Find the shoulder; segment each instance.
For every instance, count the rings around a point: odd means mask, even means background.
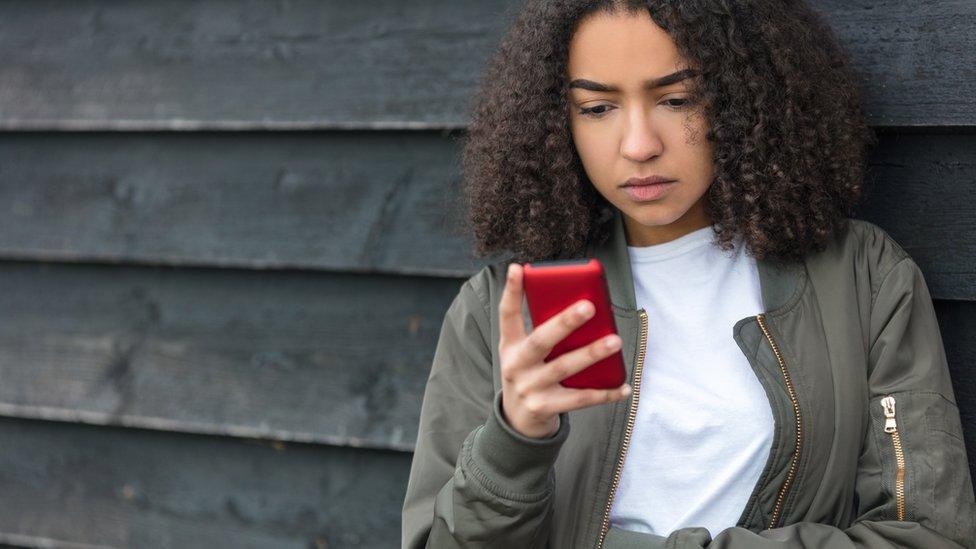
[[[454,322],[474,321],[486,339],[491,331],[493,315],[492,311],[496,309],[506,280],[508,261],[496,261],[482,266],[479,270],[472,274],[463,282],[448,311],[448,316],[453,318]]]
[[[500,295],[505,286],[508,266],[512,261],[504,260],[498,260],[485,265],[467,279],[462,286],[462,291],[468,294],[470,299],[477,299],[487,311],[491,310],[493,304],[497,304],[500,299]]]
[[[852,276],[858,285],[866,284],[872,298],[876,294],[882,283],[895,268],[921,273],[910,254],[884,229],[874,223],[861,219],[849,218],[843,228],[823,251],[810,254],[807,259],[808,271],[824,273],[840,271]]]
[[[882,272],[886,271],[899,262],[910,257],[906,250],[897,242],[891,236],[888,232],[872,222],[860,219],[848,218],[848,238],[852,240],[852,247],[862,260],[875,266]]]
[[[885,230],[875,224],[868,221],[850,218],[849,222],[850,230],[857,243],[855,247],[858,253],[856,264],[869,273],[872,281],[872,295],[876,294],[882,283],[896,268],[909,271],[920,276],[921,271],[908,252]]]
[[[884,229],[867,220],[848,218],[842,228],[827,245],[824,250],[813,252],[806,258],[811,262],[828,262],[833,261],[869,269],[874,273],[883,273],[899,262],[910,257],[906,250]]]
[[[499,286],[499,272],[504,273],[505,265],[500,262],[496,262],[485,265],[476,272],[467,278],[462,285],[460,293],[467,294],[468,299],[475,300],[487,311],[490,308],[491,296]],[[502,274],[502,281],[504,281],[504,274]]]

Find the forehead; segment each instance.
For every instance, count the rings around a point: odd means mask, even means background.
[[[592,14],[580,21],[570,41],[567,71],[570,77],[583,77],[615,82],[638,81],[668,73],[683,65],[683,60],[674,42],[664,29],[657,25],[645,10],[635,14],[623,13],[609,14],[600,12]]]

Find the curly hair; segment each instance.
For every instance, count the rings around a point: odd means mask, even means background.
[[[714,225],[716,245],[729,250],[738,234],[752,257],[799,261],[810,250],[823,250],[829,239],[843,228],[862,194],[868,153],[878,141],[861,112],[859,95],[847,56],[826,21],[801,0],[528,0],[519,12],[487,66],[469,107],[470,123],[462,140],[463,204],[475,236],[477,257],[505,250],[520,262],[579,256],[591,240],[601,244],[608,238],[613,206],[591,185],[571,137],[566,69],[570,40],[580,20],[592,13],[647,12],[673,39],[679,52],[701,75],[689,92],[694,103],[702,104],[710,141],[714,143],[714,176],[702,203]]]

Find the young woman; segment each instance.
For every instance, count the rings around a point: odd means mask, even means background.
[[[475,107],[464,154],[468,203],[480,253],[509,249],[516,261],[490,264],[465,282],[446,314],[424,397],[416,449],[403,508],[403,547],[807,548],[976,547],[976,506],[959,416],[931,298],[918,265],[883,229],[849,217],[862,193],[866,154],[875,141],[863,118],[848,63],[826,23],[799,0],[672,0],[668,1],[534,0],[527,2],[490,65]],[[522,298],[522,261],[582,257],[599,259],[605,267],[618,333],[545,363],[551,348],[593,314],[587,300],[532,328]],[[613,352],[622,352],[629,375],[627,384],[611,390],[569,389],[558,382]]]

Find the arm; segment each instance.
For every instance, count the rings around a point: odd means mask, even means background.
[[[910,257],[903,257],[884,276],[872,305],[868,379],[871,422],[862,446],[855,487],[858,504],[858,518],[846,529],[813,522],[801,522],[756,533],[740,527],[727,528],[712,537],[706,528],[694,527],[678,529],[665,538],[652,536],[634,547],[680,549],[774,549],[827,548],[831,549],[910,548],[927,549],[976,547],[976,506],[958,410],[955,403],[937,317],[921,271]],[[904,520],[898,520],[897,498],[893,488],[897,471],[897,458],[891,434],[884,432],[885,420],[881,399],[890,394],[896,400],[896,426],[900,434],[906,471]]]
[[[489,345],[490,327],[487,298],[479,294],[478,287],[484,287],[483,273],[464,283],[445,316],[422,403],[418,437],[403,507],[402,544],[404,548],[436,547],[493,546],[528,548],[545,546],[548,538],[553,480],[552,466],[569,429],[565,416],[560,416],[560,428],[550,439],[525,438],[510,427],[501,415],[501,391],[495,391],[492,379],[492,353]]]

